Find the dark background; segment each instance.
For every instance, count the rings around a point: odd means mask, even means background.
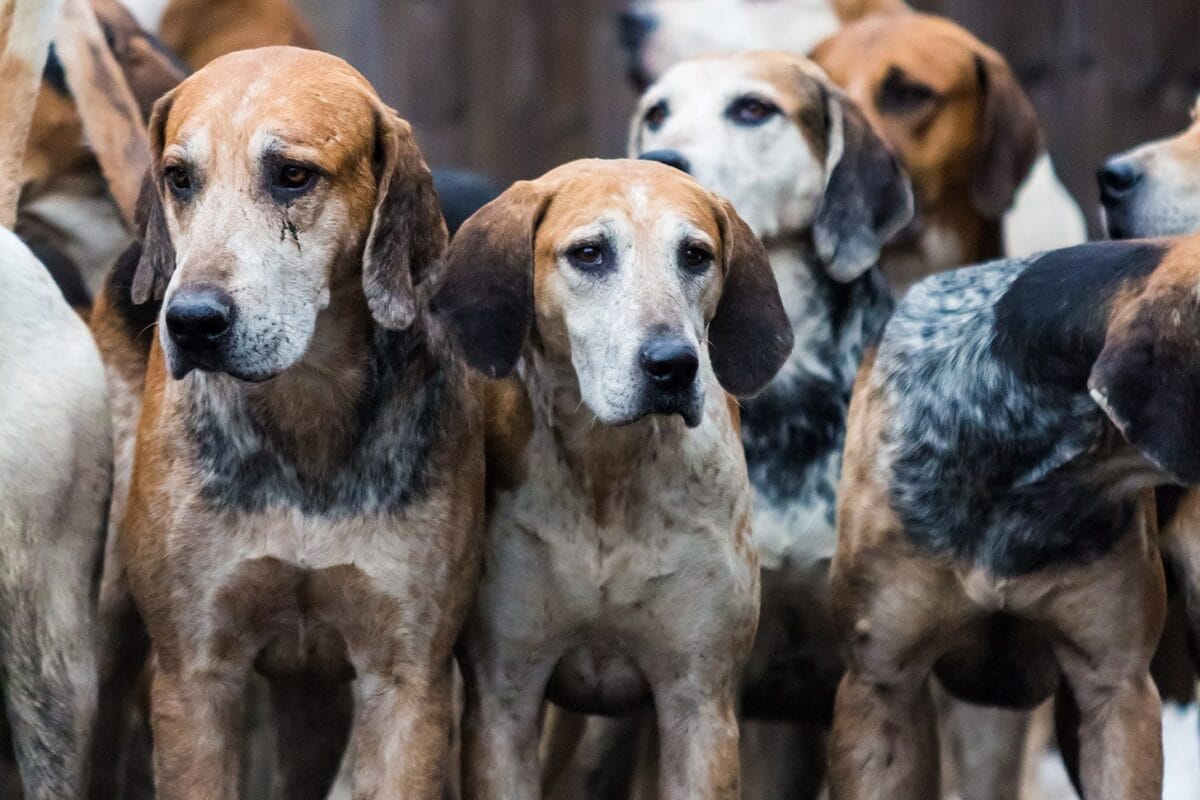
[[[433,164],[473,168],[505,181],[534,176],[559,163],[578,157],[621,155],[635,96],[627,85],[613,21],[624,0],[301,0],[322,46],[348,58],[375,84],[384,98],[415,124],[420,143]],[[1106,155],[1183,128],[1200,84],[1200,0],[915,0],[914,7],[949,16],[1004,53],[1037,106],[1058,171],[1095,226],[1096,192],[1093,173]]]

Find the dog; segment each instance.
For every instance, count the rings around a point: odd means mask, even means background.
[[[111,445],[103,372],[99,355],[83,321],[70,308],[43,265],[13,232],[20,183],[19,172],[33,115],[41,69],[59,11],[59,3],[21,2],[6,5],[0,24],[0,98],[6,111],[0,130],[0,268],[5,276],[0,311],[0,550],[0,672],[3,676],[3,761],[12,747],[18,779],[0,781],[29,800],[82,798],[86,789],[87,759],[94,722],[97,688],[95,641],[96,584],[111,477]]]
[[[793,339],[764,248],[731,206],[677,170],[644,160],[585,160],[561,166],[534,181],[517,183],[467,221],[451,244],[445,281],[433,301],[471,365],[502,380],[490,387],[488,409],[489,510],[482,582],[459,646],[467,700],[462,729],[465,797],[538,797],[538,727],[544,697],[577,712],[624,713],[653,701],[662,735],[659,795],[666,798],[739,797],[736,685],[752,641],[758,613],[758,565],[751,532],[751,495],[739,438],[735,397],[751,396],[767,384],[788,356]]]
[[[619,40],[628,55],[631,79],[640,92],[671,65],[687,57],[770,48],[811,55],[828,67],[814,50],[827,35],[837,42],[846,28],[870,21],[878,28],[896,27],[899,32],[913,25],[913,12],[902,0],[825,1],[811,0],[640,0],[619,18]],[[949,221],[951,234],[931,233],[907,247],[906,266],[890,263],[892,273],[913,269],[916,276],[924,272],[920,262],[927,261],[932,269],[943,269],[1006,254],[1015,257],[1080,243],[1087,240],[1086,219],[1055,173],[1053,164],[1034,133],[1029,139],[1037,156],[1011,189],[992,196],[985,217],[1003,217],[1003,232],[996,226],[985,232],[989,245],[955,260],[954,251],[960,241],[978,237],[969,215]],[[855,33],[841,46],[851,77],[871,83],[870,92],[847,88],[876,124],[881,113],[874,109],[884,75],[881,60],[894,58],[899,69],[910,69],[925,88],[959,83],[953,89],[965,95],[981,94],[969,70],[964,71],[951,54],[963,47],[989,61],[999,57],[961,29],[944,22],[957,32],[944,40],[916,30],[910,43],[900,32],[885,42]],[[935,166],[944,141],[930,144],[918,159],[926,171]],[[982,138],[983,131],[966,126],[949,138]],[[1005,115],[996,120],[1016,134],[1023,120]],[[928,189],[914,173],[920,210]],[[939,176],[963,168],[950,160],[935,171]],[[912,155],[900,140],[890,141],[906,160]],[[1025,114],[1028,100],[1016,99],[1011,108]],[[900,248],[893,247],[886,262],[899,261]],[[963,207],[970,208],[974,200],[963,190]],[[902,289],[912,278],[895,281]],[[833,74],[835,82],[844,85],[841,74]],[[1014,86],[1016,80],[997,75]],[[904,117],[893,108],[888,114]]]
[[[95,313],[98,337],[108,354],[135,362],[149,316],[153,321],[129,500],[120,529],[119,555],[153,648],[152,719],[155,779],[159,798],[237,796],[239,700],[251,668],[271,679],[286,797],[323,797],[337,770],[353,704],[345,681],[354,676],[361,691],[353,735],[355,796],[438,796],[443,784],[450,710],[451,650],[477,581],[483,519],[484,467],[482,406],[474,382],[429,317],[428,294],[442,267],[447,237],[430,176],[407,124],[382,104],[366,80],[339,58],[283,46],[232,54],[211,62],[157,102],[148,127],[153,155],[140,206],[140,257],[123,259]]]
[[[833,571],[834,609],[850,663],[836,705],[832,773],[835,797],[932,796],[937,760],[928,689],[930,673],[972,701],[1028,705],[1058,686],[1057,674],[1033,674],[1048,653],[1078,702],[1081,782],[1088,798],[1159,798],[1161,790],[1160,700],[1147,670],[1163,624],[1165,594],[1151,487],[1200,482],[1192,418],[1194,291],[1200,239],[1095,244],[939,275],[921,283],[900,303],[854,393],[840,493],[839,543]],[[1005,632],[1005,647],[970,672],[958,666],[980,660],[964,650],[987,647],[997,630]]]
[[[240,50],[277,45],[287,45],[316,50],[317,43],[308,23],[291,0],[131,0],[126,4],[143,29],[156,34],[193,69],[198,69],[217,57]]]
[[[1200,126],[1195,120],[1200,103],[1199,97],[1192,111],[1193,123],[1178,135],[1145,144],[1108,159],[1098,173],[1101,205],[1106,229],[1111,238],[1120,239],[1178,235],[1200,231]]]
[[[885,255],[885,270],[900,292],[927,274],[1005,255],[1003,219],[1023,183],[1031,176],[1047,185],[1056,183],[1049,160],[1038,161],[1045,151],[1035,109],[1001,55],[949,20],[913,12],[871,15],[845,27],[813,49],[812,58],[861,105],[872,124],[900,156],[917,195],[917,223],[908,242]],[[1053,220],[1052,237],[1009,250],[1043,249],[1048,244],[1073,244],[1086,239],[1082,215],[1068,197],[1061,198],[1075,211],[1068,223],[1059,219],[1064,204],[1043,195],[1032,216]],[[1073,241],[1055,241],[1066,230]]]
[[[846,23],[876,12],[898,10],[905,7],[902,0],[636,0],[618,16],[619,41],[626,55],[629,78],[640,93],[656,81],[673,65],[692,58],[752,50],[777,50],[803,54]]]
[[[895,158],[858,109],[807,59],[775,51],[685,61],[668,70],[642,97],[630,128],[629,154],[666,163],[691,173],[701,184],[727,197],[764,243],[797,343],[783,369],[760,395],[742,404],[742,437],[756,502],[753,531],[763,570],[763,606],[758,635],[741,687],[742,714],[751,719],[802,720],[828,726],[841,665],[833,640],[828,591],[828,568],[836,542],[835,500],[848,401],[863,351],[876,339],[893,308],[889,288],[876,266],[885,243],[908,225],[914,209],[911,186]]]

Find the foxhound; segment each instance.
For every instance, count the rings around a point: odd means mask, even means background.
[[[504,380],[491,386],[489,408],[489,509],[482,583],[462,638],[460,659],[467,688],[463,758],[465,795],[477,799],[539,796],[538,746],[539,713],[546,698],[575,711],[622,713],[653,702],[661,734],[659,796],[666,798],[739,797],[738,736],[734,702],[739,675],[753,639],[759,604],[758,563],[751,532],[751,493],[739,437],[736,398],[755,394],[770,381],[791,350],[792,334],[763,246],[728,204],[677,170],[647,161],[590,161],[568,163],[534,181],[518,183],[467,221],[451,245],[446,281],[434,300],[471,364]]]

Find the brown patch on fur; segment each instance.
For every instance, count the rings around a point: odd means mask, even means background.
[[[308,26],[291,0],[173,0],[168,7],[161,22],[161,38],[187,63],[197,69],[223,55],[237,51],[277,45],[288,45],[313,49],[318,46]]]
[[[832,0],[834,9],[843,24],[848,24],[868,15],[882,13],[894,13],[912,10],[904,0]]]
[[[999,216],[1011,203],[1016,189],[1028,172],[1042,145],[1032,104],[1020,88],[1003,58],[960,26],[939,17],[914,13],[871,15],[848,26],[816,47],[812,56],[859,105],[875,129],[896,152],[912,180],[918,210],[917,217],[926,230],[939,229],[952,235],[958,253],[950,254],[951,263],[944,263],[928,250],[905,253],[892,247],[883,264],[895,284],[906,285],[926,274],[1003,255]],[[899,108],[885,88],[897,84],[926,86],[938,99]]]

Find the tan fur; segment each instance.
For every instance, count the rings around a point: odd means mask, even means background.
[[[858,103],[875,128],[897,152],[913,182],[919,227],[913,242],[888,248],[882,266],[899,294],[926,274],[1002,256],[1001,213],[1010,203],[1042,145],[1034,111],[1002,57],[958,25],[938,17],[916,13],[875,14],[849,25],[816,47],[811,57]],[[942,99],[909,113],[890,113],[880,107],[880,91],[893,68],[933,90]],[[992,192],[981,198],[977,184],[979,174],[999,156],[988,151],[988,128],[992,123],[1004,126],[996,131],[1000,143],[1013,149],[1016,164]],[[1002,100],[1004,113],[994,120],[987,119],[990,98],[983,94],[976,61],[986,66],[990,92]]]
[[[141,180],[149,161],[149,151],[142,117],[133,94],[125,80],[120,66],[110,51],[89,0],[64,0],[64,15],[56,37],[56,51],[61,60],[90,145],[97,156],[110,191],[125,221],[132,225]]]
[[[236,51],[274,45],[288,45],[316,49],[316,40],[291,0],[172,0],[163,17],[160,29],[161,38],[189,64],[197,69],[218,57]]]

